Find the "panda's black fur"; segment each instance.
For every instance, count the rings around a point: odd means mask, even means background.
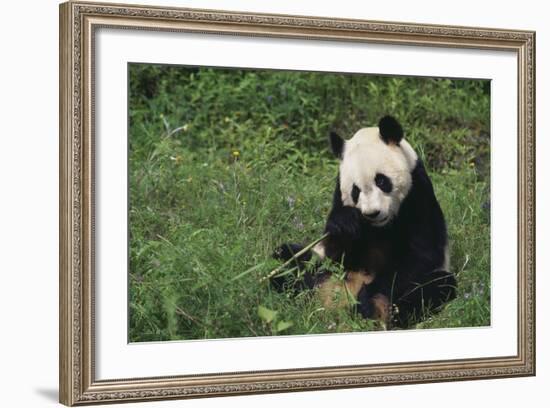
[[[456,296],[456,281],[453,273],[442,268],[447,262],[447,231],[444,216],[436,198],[431,181],[421,160],[417,159],[411,174],[412,184],[408,193],[401,203],[396,217],[389,223],[383,226],[374,226],[366,220],[360,210],[343,204],[340,188],[340,176],[338,176],[332,202],[332,207],[326,222],[325,230],[329,235],[323,242],[325,256],[335,262],[342,263],[345,271],[377,271],[373,281],[362,286],[357,295],[356,309],[364,318],[374,318],[377,314],[377,303],[374,299],[386,298],[391,311],[388,323],[400,327],[406,327],[422,318],[427,311],[435,312],[445,303]],[[295,261],[295,265],[304,270],[303,280],[293,283],[293,290],[313,288],[325,282],[330,274],[319,269],[305,268],[305,263],[313,258],[310,250]],[[379,122],[380,136],[386,143],[399,143],[403,136],[403,129],[393,117],[385,117]],[[275,251],[274,257],[286,261],[304,247],[297,244],[285,244]],[[336,134],[330,137],[333,152],[341,158],[342,146]],[[273,285],[282,290],[287,278],[273,278]]]

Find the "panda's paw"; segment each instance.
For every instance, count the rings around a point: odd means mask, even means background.
[[[358,209],[350,207],[343,207],[331,213],[327,221],[326,227],[326,231],[333,237],[347,241],[352,241],[360,238],[362,229],[362,217],[361,213]]]
[[[278,260],[287,261],[293,257],[303,249],[303,245],[288,243],[282,245],[275,250],[272,255],[273,258]],[[311,259],[311,252],[309,251],[297,257],[296,261],[301,262],[306,262]]]

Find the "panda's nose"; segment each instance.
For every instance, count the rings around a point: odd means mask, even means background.
[[[380,213],[380,211],[376,211],[372,212],[364,215],[367,217],[373,219],[377,217]]]

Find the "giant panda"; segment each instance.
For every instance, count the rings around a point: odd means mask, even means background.
[[[272,277],[272,283],[278,289],[294,292],[305,289],[314,289],[320,294],[323,304],[328,307],[350,306],[366,319],[374,319],[395,327],[407,327],[423,318],[428,313],[435,312],[456,296],[456,282],[454,274],[450,272],[447,230],[444,216],[435,195],[433,187],[422,161],[404,138],[402,126],[393,116],[384,116],[375,127],[362,128],[348,140],[344,140],[335,132],[330,133],[330,144],[334,154],[339,160],[339,170],[330,210],[325,227],[326,237],[312,249],[293,259],[305,246],[297,244],[285,244],[276,249],[273,256],[282,261],[291,260],[300,271],[300,279],[289,280],[288,274]],[[345,271],[344,280],[331,279],[331,272],[322,266],[326,261],[340,263]]]

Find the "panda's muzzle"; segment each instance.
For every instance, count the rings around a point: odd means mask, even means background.
[[[376,211],[366,214],[363,215],[370,220],[374,220],[380,213],[380,211]]]

